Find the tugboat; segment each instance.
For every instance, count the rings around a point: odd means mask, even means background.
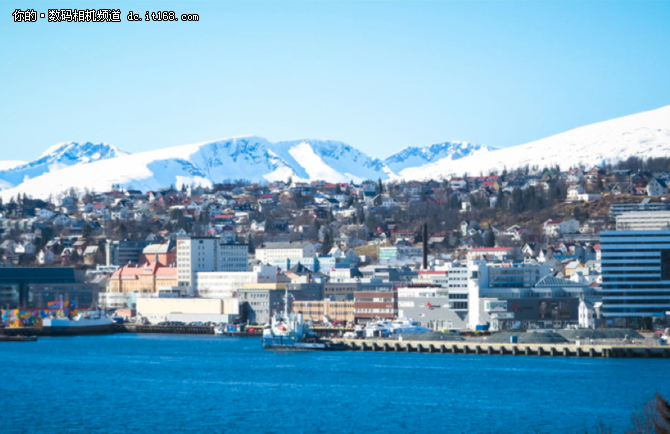
[[[328,340],[324,340],[317,337],[304,322],[302,313],[288,313],[288,291],[287,289],[284,298],[285,308],[283,313],[278,313],[272,317],[270,325],[264,327],[262,336],[263,346],[265,349],[298,351],[303,350],[342,350],[346,348],[341,344],[335,344]]]

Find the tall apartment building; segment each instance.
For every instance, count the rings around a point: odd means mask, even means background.
[[[603,299],[602,310],[604,319],[611,321],[613,325],[640,328],[651,328],[655,319],[667,323],[670,310],[670,230],[656,230],[638,231],[623,230],[619,231],[602,231],[600,235],[602,272],[602,285]]]
[[[190,288],[190,293],[194,294],[197,287],[197,273],[202,272],[248,272],[248,244],[228,244],[218,238],[204,237],[193,237],[191,238],[181,238],[177,240],[177,274],[178,286]]]

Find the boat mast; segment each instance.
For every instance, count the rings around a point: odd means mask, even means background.
[[[284,316],[287,320],[288,318],[288,287],[286,284],[285,288],[285,292],[284,301],[285,303]]]

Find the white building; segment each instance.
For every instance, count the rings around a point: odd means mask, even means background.
[[[236,297],[238,291],[243,288],[244,284],[272,283],[276,283],[277,279],[276,268],[264,265],[255,266],[253,271],[237,272],[197,272],[195,277],[194,284],[197,295],[204,298],[212,298],[223,299]]]
[[[180,238],[177,242],[177,274],[178,286],[190,288],[190,293],[194,295],[197,288],[197,272],[230,272],[243,273],[248,271],[248,244],[225,244],[220,238],[202,237],[194,237],[192,238]]]
[[[642,212],[626,212],[621,214],[616,217],[616,230],[657,230],[670,229],[670,211],[644,211]]]
[[[263,246],[256,249],[256,259],[263,263],[268,264],[275,260],[289,259],[310,258],[316,256],[316,248],[311,242],[266,242]]]
[[[596,320],[598,317],[597,311],[599,311],[602,305],[602,301],[597,301],[582,299],[580,301],[578,313],[579,323],[579,328],[595,328],[596,324]]]
[[[570,219],[562,221],[552,220],[547,220],[544,224],[544,231],[546,236],[551,237],[557,237],[563,234],[579,233],[579,221],[575,219]]]

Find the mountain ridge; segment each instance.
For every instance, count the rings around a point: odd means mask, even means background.
[[[486,145],[462,141],[441,142],[423,147],[408,146],[382,160],[371,156],[345,143],[336,140],[304,138],[275,142],[253,135],[238,136],[130,154],[108,144],[66,142],[53,145],[35,161],[18,165],[8,162],[9,169],[0,170],[0,196],[6,199],[20,193],[44,197],[84,185],[96,191],[104,191],[117,184],[125,188],[149,190],[184,184],[210,185],[226,180],[243,179],[269,182],[291,178],[297,181],[311,181],[319,179],[334,182],[399,179],[414,180],[441,179],[451,175],[474,174],[526,166],[549,167],[555,165],[597,165],[634,156],[670,156],[670,105],[662,108],[584,126],[529,143],[501,149]]]

